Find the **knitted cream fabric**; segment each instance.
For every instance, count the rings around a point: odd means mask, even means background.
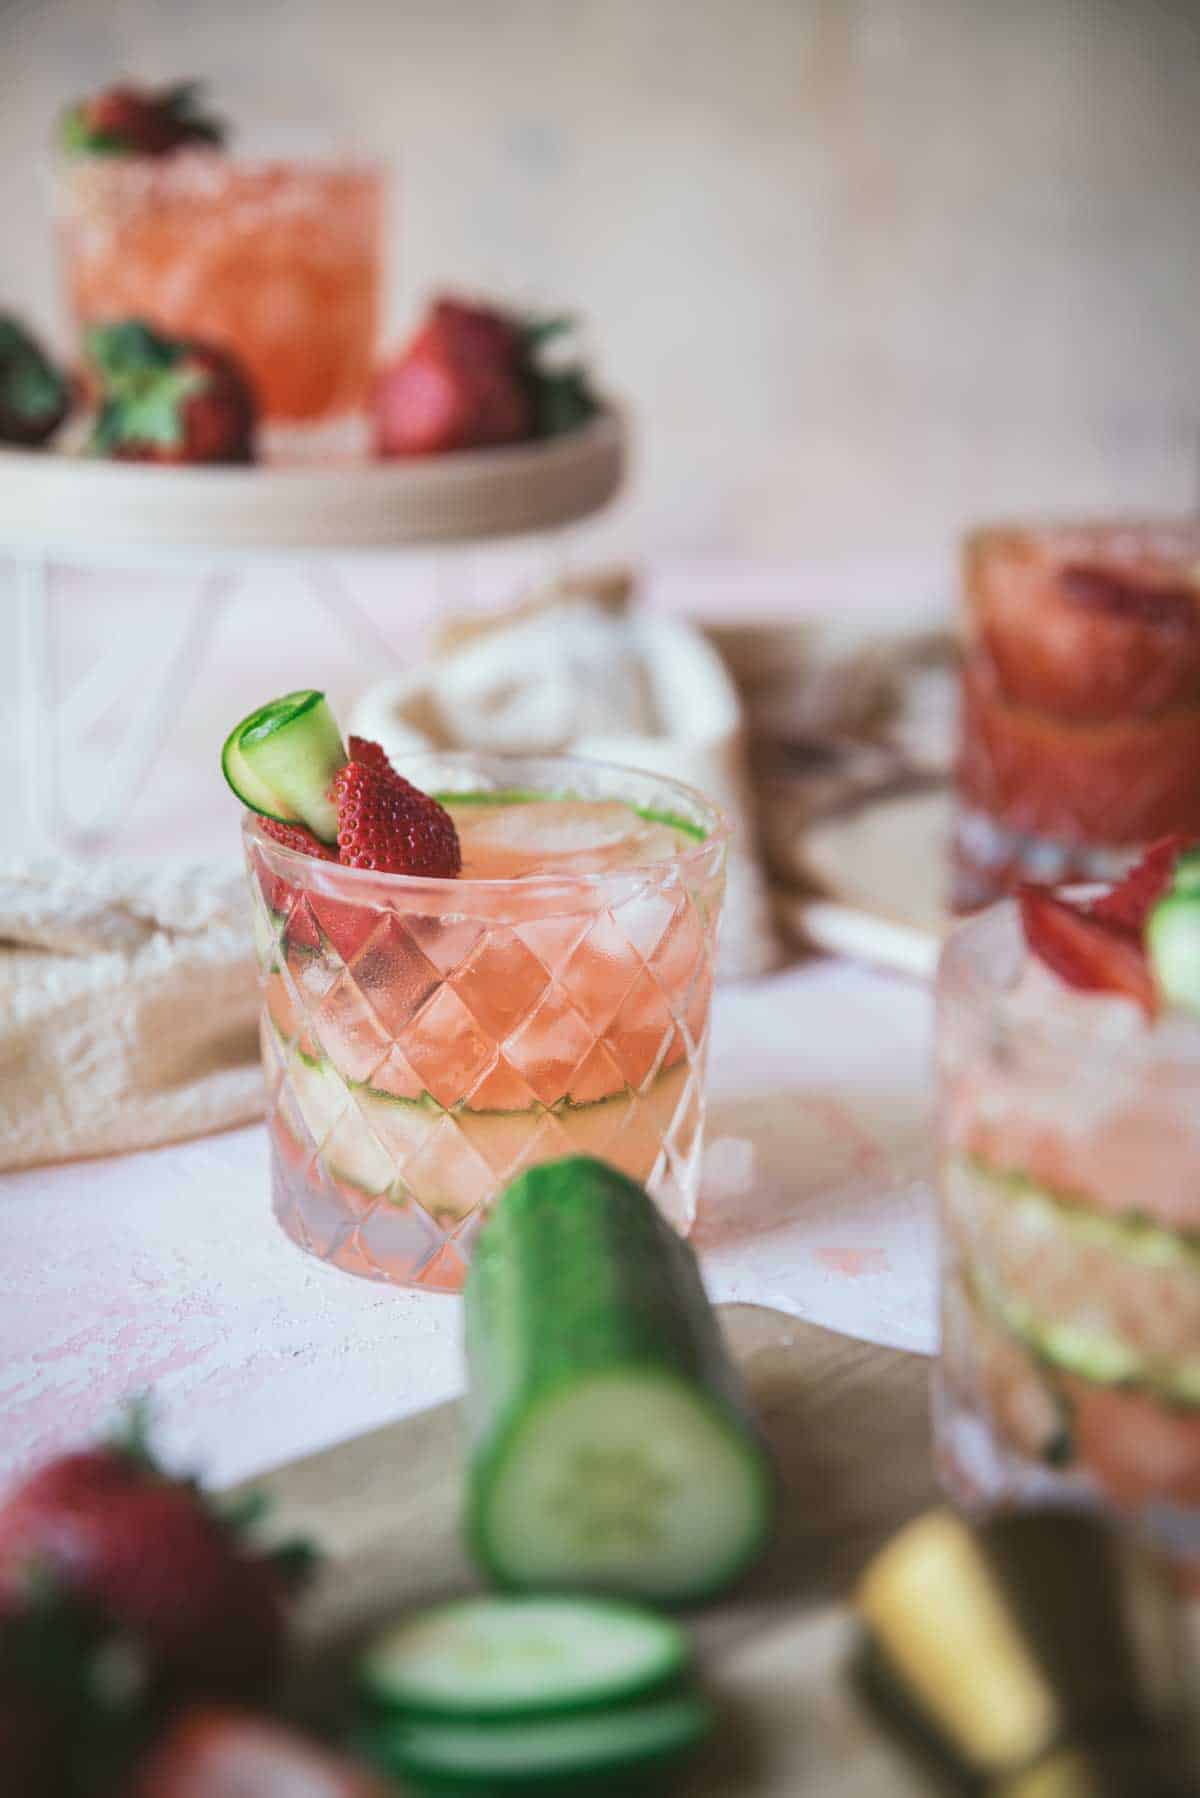
[[[248,902],[242,873],[233,863],[75,864],[65,860],[0,861],[0,1169],[146,1147],[249,1121],[264,1109],[256,1042],[257,999]]]

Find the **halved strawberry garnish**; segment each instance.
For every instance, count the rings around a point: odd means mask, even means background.
[[[1150,911],[1170,887],[1175,867],[1182,853],[1191,846],[1189,837],[1176,833],[1162,838],[1150,846],[1135,867],[1106,893],[1094,901],[1090,909],[1093,916],[1121,926],[1140,935],[1144,928]]]
[[[1017,895],[1026,940],[1032,951],[1068,985],[1084,991],[1109,992],[1133,999],[1150,1018],[1158,1011],[1159,997],[1149,961],[1139,935],[1124,924],[1097,915],[1095,911],[1040,887],[1024,886]]]
[[[376,745],[369,744],[370,760],[351,759],[335,776],[330,790],[338,809],[339,861],[344,865],[381,872],[400,873],[436,878],[455,878],[461,869],[461,853],[456,829],[447,811],[433,798],[413,786],[392,769]]]

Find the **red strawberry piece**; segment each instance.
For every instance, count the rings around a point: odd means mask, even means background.
[[[250,1549],[233,1524],[211,1511],[192,1482],[169,1477],[157,1468],[137,1442],[69,1454],[43,1466],[10,1493],[0,1510],[0,1598],[11,1606],[43,1582],[89,1607],[138,1645],[155,1686],[165,1690],[242,1696],[265,1689],[279,1670],[285,1632],[290,1585],[282,1560]]]
[[[1134,999],[1149,1018],[1158,1010],[1158,993],[1145,950],[1138,936],[1124,925],[1096,916],[1094,912],[1043,888],[1023,886],[1017,894],[1026,941],[1035,955],[1067,984],[1080,990],[1113,993]]]
[[[286,938],[290,946],[314,950],[320,948],[321,936],[313,918],[303,908],[295,909],[298,888],[259,860],[259,883],[267,909],[287,919]],[[263,834],[287,849],[328,862],[337,862],[337,849],[324,843],[302,825],[286,823],[263,817],[258,821]]]
[[[1094,901],[1090,908],[1092,916],[1123,927],[1140,936],[1150,912],[1170,886],[1175,867],[1182,853],[1191,846],[1188,838],[1178,833],[1163,838],[1149,847],[1137,865],[1106,893]]]
[[[497,308],[463,301],[452,296],[441,296],[434,302],[431,315],[432,328],[459,354],[479,364],[508,371],[515,371],[524,353],[524,328],[521,320]]]
[[[436,319],[426,324],[376,377],[372,403],[375,454],[384,458],[426,455],[524,440],[532,434],[534,420],[531,398],[517,370],[480,353],[477,342],[440,328]]]
[[[119,83],[74,105],[64,117],[61,130],[62,144],[70,153],[162,155],[187,144],[219,145],[224,139],[224,127],[198,109],[201,91],[199,83],[185,82],[155,91],[128,83]]]
[[[344,866],[437,878],[454,878],[461,869],[461,853],[457,833],[450,816],[436,800],[420,791],[389,768],[349,760],[334,777],[330,790],[338,811],[339,859]]]
[[[302,1798],[384,1798],[393,1788],[382,1784],[365,1770],[274,1721],[248,1713],[213,1707],[193,1707],[179,1714],[138,1766],[120,1798]]]
[[[391,764],[382,746],[375,742],[351,734],[348,739],[348,760],[391,771]]]
[[[255,460],[256,401],[247,377],[229,353],[210,345],[162,336],[138,320],[91,327],[85,347],[98,387],[99,413],[88,445],[92,453],[117,459],[166,463],[247,463]]]

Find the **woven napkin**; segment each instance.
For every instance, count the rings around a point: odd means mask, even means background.
[[[0,862],[0,1169],[148,1147],[248,1121],[262,1113],[263,1095],[256,1043],[257,995],[245,877],[233,863],[77,864],[61,859]]]

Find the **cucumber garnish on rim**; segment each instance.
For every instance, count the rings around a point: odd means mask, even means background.
[[[267,703],[248,716],[229,735],[222,751],[222,767],[226,780],[241,802],[256,813],[287,823],[301,823],[324,843],[337,841],[337,811],[329,795],[330,783],[347,758],[338,727],[323,694],[316,690],[299,690]]]
[[[1170,893],[1154,907],[1147,924],[1147,943],[1154,972],[1163,995],[1168,1003],[1200,1014],[1200,892],[1176,890]]]

